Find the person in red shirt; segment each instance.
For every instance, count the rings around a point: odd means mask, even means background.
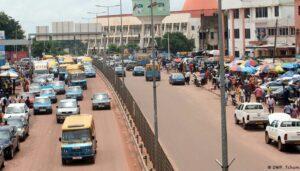
[[[257,87],[254,92],[254,94],[256,98],[256,102],[261,102],[263,94],[263,90],[259,87],[257,85]]]

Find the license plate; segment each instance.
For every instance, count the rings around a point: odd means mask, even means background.
[[[73,160],[79,160],[83,158],[78,156],[76,157],[72,157]]]
[[[100,108],[105,106],[103,105],[98,105],[99,108],[100,106]]]
[[[41,112],[45,112],[47,110],[45,109],[40,109]]]
[[[256,122],[256,124],[263,124],[263,122]]]

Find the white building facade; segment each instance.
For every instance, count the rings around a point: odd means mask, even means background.
[[[227,13],[228,31],[228,53],[236,57],[252,56],[259,57],[270,57],[274,56],[275,34],[277,29],[276,56],[287,56],[295,54],[295,35],[294,4],[294,0],[222,0],[223,9]],[[277,27],[275,26],[277,21]]]

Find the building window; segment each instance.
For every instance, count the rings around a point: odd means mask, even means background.
[[[234,9],[233,11],[234,19],[238,19],[239,17],[239,9]]]
[[[251,39],[251,34],[250,29],[245,29],[245,38],[247,39]]]
[[[210,39],[214,39],[214,32],[210,32]]]
[[[244,11],[244,17],[246,18],[250,18],[251,14],[250,13],[250,9],[249,8],[245,8]]]
[[[285,36],[283,35],[288,35],[288,28],[279,28],[279,35]]]
[[[266,7],[259,7],[261,8],[256,8],[256,18],[267,18],[268,16],[268,8]]]
[[[279,6],[275,6],[274,10],[275,16],[276,17],[280,16],[279,15]]]
[[[191,26],[191,29],[194,30],[195,30],[195,26]]]
[[[234,35],[235,39],[239,39],[240,38],[240,34],[239,29],[234,29]]]
[[[290,28],[290,33],[291,35],[295,35],[295,28],[293,27]]]
[[[268,35],[271,36],[275,36],[276,32],[276,28],[268,28]]]
[[[239,51],[235,51],[235,57],[240,57]]]

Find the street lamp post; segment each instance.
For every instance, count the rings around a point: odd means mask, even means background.
[[[152,49],[152,63],[153,67],[152,69],[154,74],[153,75],[153,98],[154,116],[154,133],[155,137],[154,142],[154,167],[157,167],[158,161],[158,126],[157,107],[157,94],[156,75],[156,56],[155,45],[154,26],[154,20],[153,7],[158,4],[153,2],[153,1],[154,0],[150,0],[151,3],[149,7],[151,8],[151,31],[152,43],[151,41]]]
[[[90,40],[89,29],[90,31],[89,26],[90,20],[94,18],[87,18],[83,17],[81,18],[88,21],[87,25],[88,23],[88,37],[87,50],[87,55],[89,55],[89,48]],[[90,13],[89,11],[88,13]]]
[[[120,5],[119,3],[120,9],[120,14],[121,30],[121,39],[120,37],[121,41],[120,48],[121,52],[122,68],[124,71],[122,72],[123,74],[122,79],[123,85],[124,87],[125,81],[125,77],[124,79],[125,75],[125,71],[126,72],[124,68],[124,56],[123,52],[124,54],[123,43],[123,18],[122,14],[123,16],[122,4],[122,0],[120,0]]]
[[[120,6],[118,5],[112,5],[108,6],[102,5],[95,5],[98,7],[106,8],[107,10],[107,20],[108,24],[107,39],[107,44],[106,43],[105,48],[106,48],[106,44],[107,46],[109,45],[110,33],[110,19],[109,21],[110,13],[110,8]],[[109,55],[108,49],[107,51],[107,55]]]

